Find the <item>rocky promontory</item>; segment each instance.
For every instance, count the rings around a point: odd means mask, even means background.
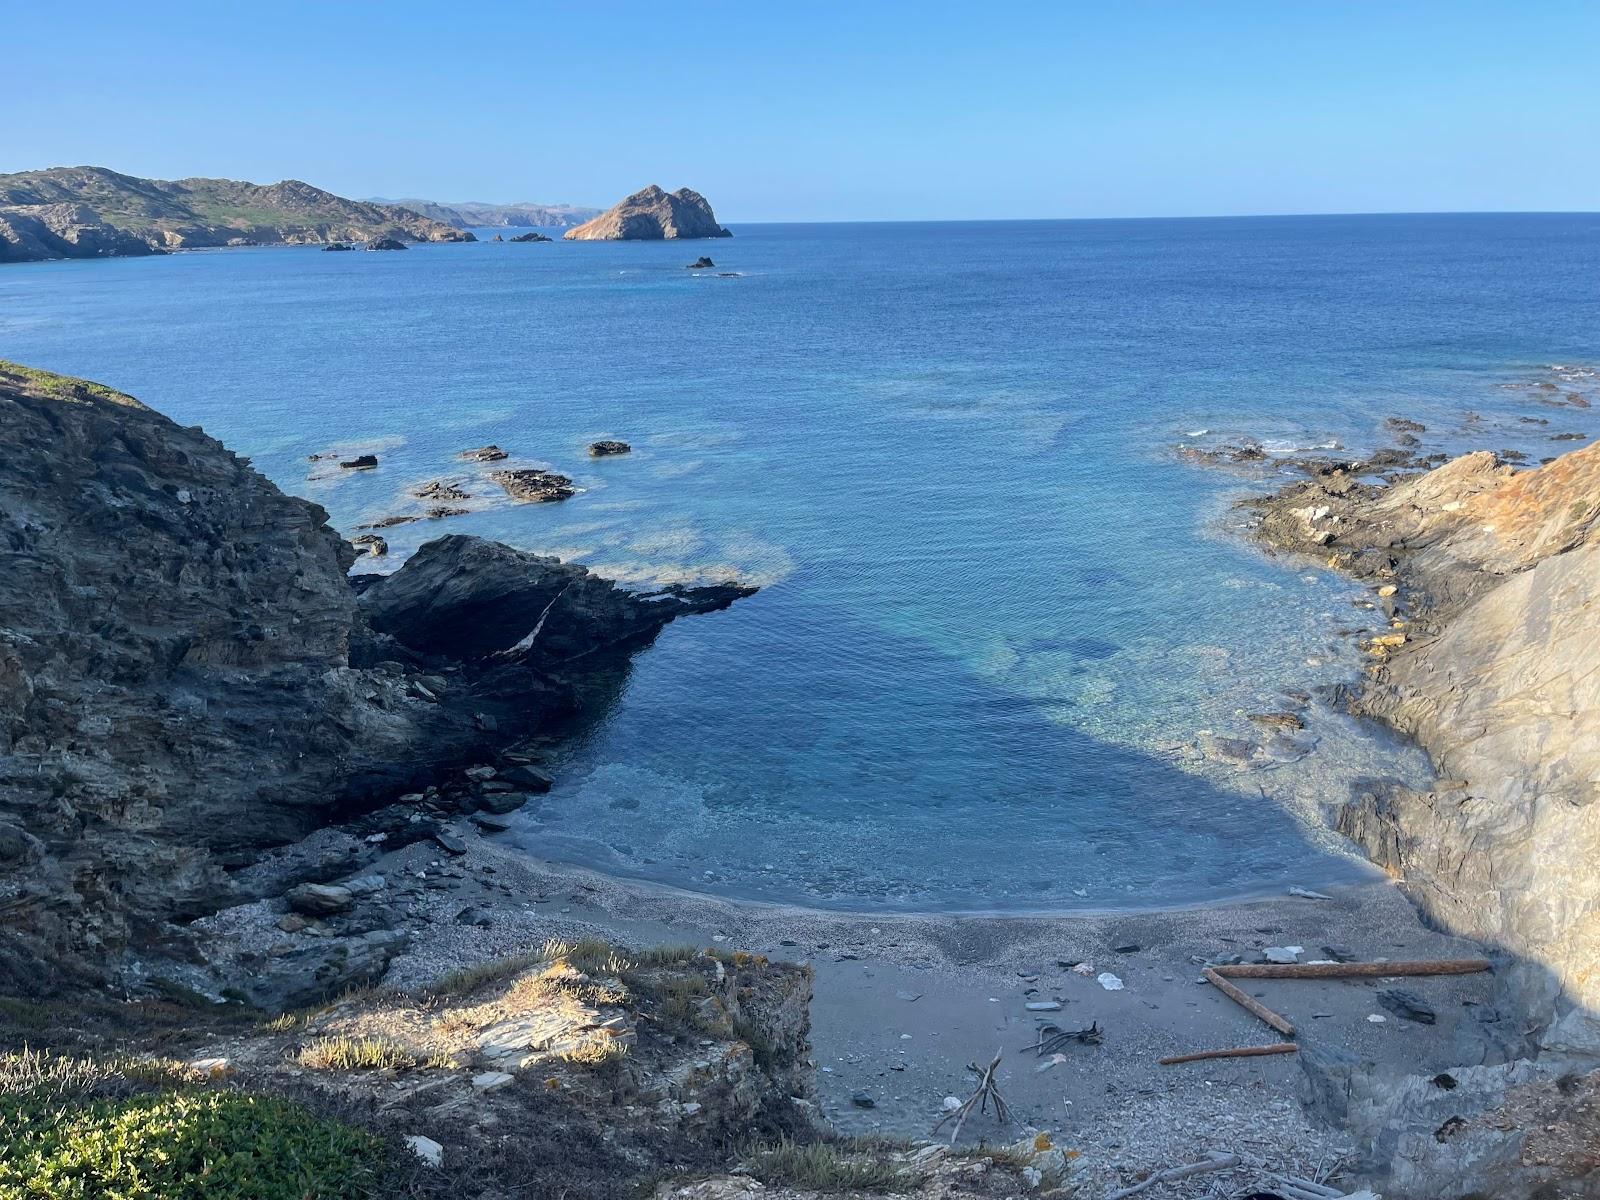
[[[1482,451],[1384,487],[1358,480],[1342,469],[1316,476],[1260,503],[1262,537],[1273,546],[1310,553],[1373,583],[1384,620],[1363,642],[1373,662],[1356,706],[1416,739],[1431,755],[1442,778],[1431,792],[1380,786],[1355,798],[1339,824],[1378,861],[1404,876],[1415,899],[1445,927],[1506,946],[1550,971],[1570,1000],[1600,1009],[1600,876],[1592,867],[1600,852],[1600,571],[1600,446],[1591,446],[1521,472]]]
[[[567,240],[645,240],[723,238],[733,235],[718,224],[709,203],[702,195],[686,187],[670,194],[653,184],[628,197],[596,218],[566,231],[562,236]]]
[[[183,922],[240,899],[232,871],[344,814],[358,812],[472,763],[493,763],[505,749],[573,713],[587,673],[614,669],[675,616],[721,608],[753,589],[731,586],[637,594],[571,566],[462,536],[429,543],[393,576],[348,579],[355,552],[317,505],[286,495],[215,440],[100,386],[0,362],[0,530],[7,556],[0,583],[0,893],[8,934],[0,945],[0,994],[27,995],[151,971],[150,962],[199,957]]]
[[[264,185],[232,180],[195,178],[172,181],[142,179],[101,168],[84,166],[0,175],[0,263],[57,259],[159,254],[174,250],[244,245],[369,243],[387,238],[400,242],[474,241],[473,234],[403,208],[350,200],[296,180]]]

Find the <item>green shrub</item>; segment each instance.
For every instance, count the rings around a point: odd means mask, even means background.
[[[0,1095],[0,1200],[338,1200],[377,1195],[385,1149],[379,1139],[339,1123],[320,1119],[284,1100],[229,1091],[173,1090],[114,1099],[84,1099],[40,1089]]]

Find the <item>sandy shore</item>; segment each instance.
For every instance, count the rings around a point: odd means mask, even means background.
[[[971,1121],[962,1140],[1015,1141],[1028,1127],[1054,1131],[1108,1182],[1213,1150],[1229,1150],[1308,1175],[1344,1150],[1337,1136],[1307,1120],[1296,1097],[1303,1071],[1296,1055],[1159,1066],[1161,1055],[1278,1041],[1279,1036],[1200,980],[1198,959],[1259,961],[1264,946],[1300,945],[1311,960],[1335,944],[1364,959],[1458,957],[1482,953],[1481,947],[1426,929],[1395,886],[1386,880],[1338,890],[1327,900],[1282,897],[1179,911],[1051,917],[875,916],[729,902],[544,862],[481,834],[465,819],[455,826],[467,852],[453,856],[429,840],[385,855],[370,868],[388,879],[388,903],[413,935],[409,950],[394,961],[385,983],[404,988],[420,986],[461,965],[528,951],[551,937],[599,936],[624,945],[692,944],[745,950],[808,964],[814,969],[813,1039],[821,1113],[841,1132],[927,1137],[946,1097],[970,1094],[966,1064],[1004,1053],[1000,1079],[1016,1120],[1009,1129],[984,1116]],[[1295,1022],[1303,1046],[1338,1048],[1381,1061],[1397,1072],[1434,1072],[1457,1064],[1456,1035],[1472,1004],[1488,1002],[1491,975],[1404,981],[1438,1011],[1433,1026],[1404,1020],[1379,1005],[1383,981],[1254,981],[1246,989]],[[208,919],[246,944],[274,938],[281,906],[266,900]],[[1054,1064],[1030,1049],[1042,1020],[1069,1030],[1099,1025],[1100,1045],[1072,1044]],[[457,921],[467,907],[480,910],[487,928]],[[1097,978],[1104,972],[1121,979],[1121,990],[1107,990]],[[1060,1003],[1060,1010],[1029,1011],[1027,1004]]]

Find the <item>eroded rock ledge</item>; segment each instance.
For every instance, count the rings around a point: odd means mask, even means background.
[[[131,398],[103,387],[0,362],[0,539],[7,567],[0,575],[0,905],[8,930],[0,945],[0,994],[31,995],[112,978],[128,955],[192,956],[183,922],[241,898],[228,870],[253,861],[264,850],[474,762],[495,762],[502,751],[574,711],[589,675],[612,673],[675,616],[723,607],[754,589],[733,585],[632,593],[566,564],[463,536],[433,542],[397,572],[356,591],[346,574],[355,554],[318,506],[287,495],[199,429],[180,427]]]
[[[1430,754],[1441,778],[1429,792],[1372,779],[1336,817],[1341,830],[1398,877],[1425,915],[1445,929],[1507,948],[1518,961],[1501,979],[1502,1036],[1466,1049],[1468,1067],[1432,1078],[1396,1077],[1381,1064],[1303,1057],[1311,1106],[1348,1129],[1367,1147],[1361,1168],[1397,1197],[1594,1196],[1600,1169],[1594,1090],[1600,1080],[1600,871],[1600,573],[1600,445],[1519,472],[1488,452],[1470,453],[1422,474],[1364,483],[1370,464],[1326,465],[1277,494],[1248,502],[1259,514],[1258,536],[1271,548],[1309,555],[1374,584],[1380,623],[1362,639],[1372,664],[1350,707],[1412,737]]]

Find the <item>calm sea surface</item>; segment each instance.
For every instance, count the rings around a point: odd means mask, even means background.
[[[463,477],[483,507],[464,517],[391,529],[391,563],[443,531],[472,532],[579,561],[626,581],[740,573],[765,587],[727,613],[678,622],[636,661],[619,703],[556,761],[557,788],[508,835],[535,853],[712,892],[847,907],[1050,910],[1188,903],[1354,878],[1363,870],[1320,825],[1319,810],[1365,772],[1425,772],[1418,756],[1314,703],[1304,744],[1246,769],[1215,753],[1216,739],[1268,740],[1245,714],[1284,709],[1284,693],[1351,677],[1360,667],[1337,628],[1358,622],[1358,589],[1315,566],[1268,561],[1235,539],[1229,501],[1262,482],[1184,465],[1172,447],[1252,434],[1275,448],[1383,445],[1385,416],[1422,420],[1427,449],[1512,448],[1538,458],[1573,446],[1551,435],[1600,428],[1600,217],[1422,216],[1168,221],[749,226],[716,243],[423,246],[390,255],[266,249],[0,268],[0,356],[105,381],[227,441],[288,490],[319,500],[342,529],[416,506],[405,491],[426,478]],[[574,477],[583,492],[561,505],[511,506],[453,456],[488,441]],[[311,469],[306,456],[330,449],[379,453],[378,471],[345,476]],[[602,435],[631,441],[632,456],[591,462],[583,447]],[[683,269],[703,252],[732,276]]]

